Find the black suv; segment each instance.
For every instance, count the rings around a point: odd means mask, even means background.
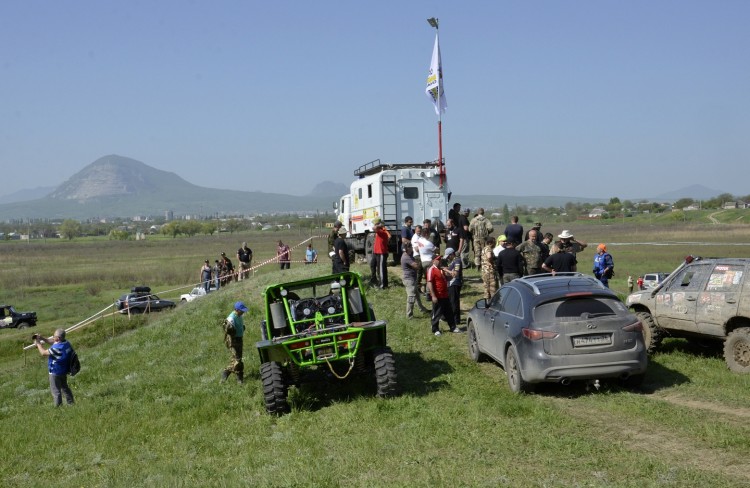
[[[150,287],[146,286],[136,286],[131,289],[131,293],[123,295],[117,300],[116,305],[117,310],[124,314],[131,313],[148,313],[154,311],[159,311],[170,308],[174,308],[176,305],[174,301],[160,299],[157,295],[151,293]]]
[[[36,312],[17,312],[12,305],[0,305],[0,328],[17,328],[21,329],[37,325],[37,319]]]

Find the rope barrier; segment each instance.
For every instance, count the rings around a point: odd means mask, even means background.
[[[104,312],[116,306],[113,303],[91,316],[81,321],[66,329],[66,333],[73,331],[91,324],[100,319],[110,317],[119,312],[114,310],[104,316]],[[222,280],[236,278],[240,273],[247,272],[254,272],[263,266],[273,263],[280,263],[278,255],[244,270],[238,269],[230,273],[218,276],[218,280]],[[193,285],[182,286],[158,292],[162,294],[167,294],[188,288],[201,287],[205,286],[206,281]],[[312,236],[291,247],[290,251],[299,247],[314,239],[321,239],[327,236]],[[35,343],[23,347],[23,351],[36,347]],[[287,261],[291,263],[298,263],[319,264],[317,263],[309,263],[306,261]],[[216,278],[212,278],[209,282],[209,285],[215,282]],[[47,338],[48,342],[53,339],[53,335]],[[130,308],[124,308],[124,312]],[[156,294],[151,294],[150,296],[156,296]]]

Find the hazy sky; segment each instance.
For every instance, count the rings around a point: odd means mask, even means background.
[[[143,1],[3,0],[0,4],[0,162],[4,195],[18,189],[57,185],[103,155],[116,154],[133,158],[202,186],[303,195],[324,179],[349,184],[355,167],[375,159],[391,162],[420,162],[437,159],[437,115],[424,92],[435,34],[425,19],[438,16],[447,106],[443,119],[443,142],[449,185],[455,194],[550,195],[635,198],[652,196],[696,183],[738,195],[749,195],[750,131],[750,1],[400,1]]]

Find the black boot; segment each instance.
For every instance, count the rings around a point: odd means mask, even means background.
[[[237,383],[241,385],[242,383],[243,385],[244,377],[244,373],[242,372],[238,372],[237,375]]]
[[[223,384],[227,379],[229,376],[230,372],[225,370],[222,372],[221,381]]]

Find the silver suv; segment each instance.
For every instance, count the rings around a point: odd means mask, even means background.
[[[711,258],[703,259],[691,256],[655,288],[634,293],[628,296],[626,303],[642,321],[645,342],[649,352],[656,350],[666,335],[682,337],[724,341],[724,356],[729,369],[736,372],[750,373],[750,284],[745,287],[750,267],[750,258]]]

